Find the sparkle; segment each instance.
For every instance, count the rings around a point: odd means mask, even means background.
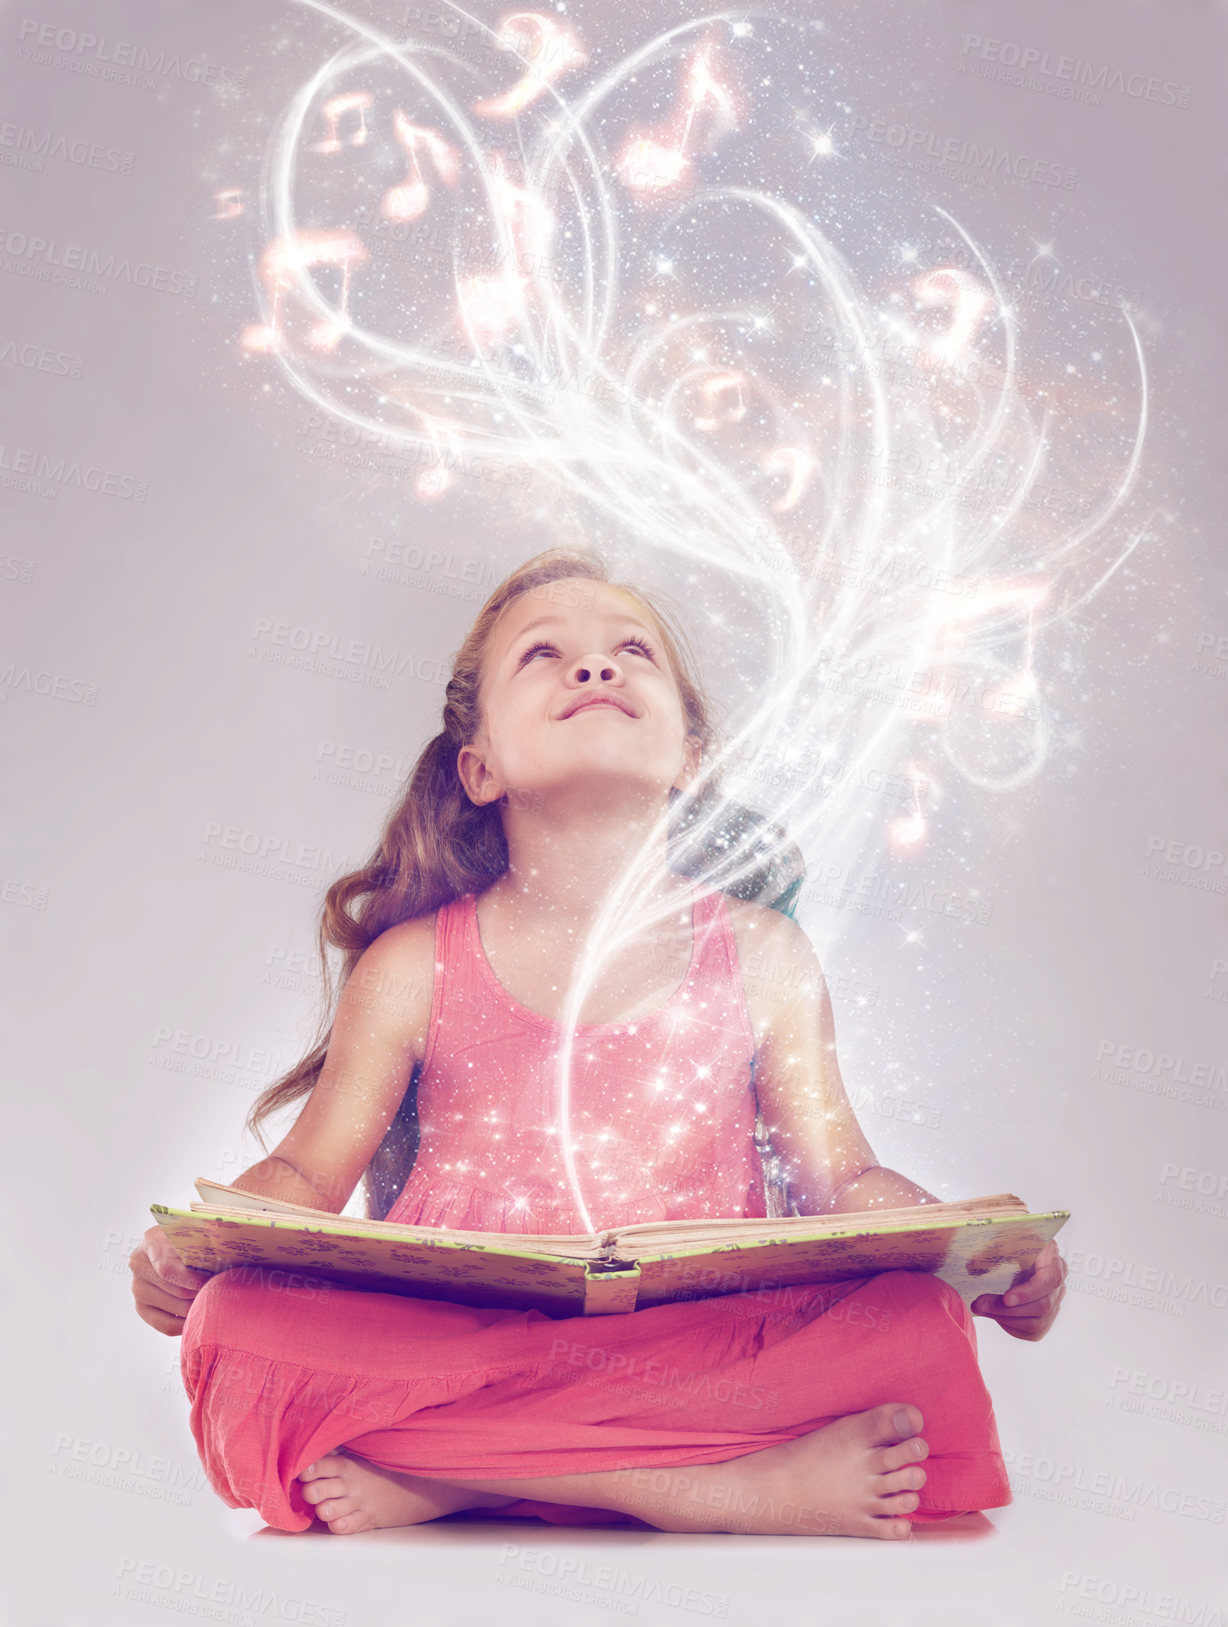
[[[603,532],[627,538],[625,578],[677,583],[715,694],[731,698],[734,728],[710,762],[729,801],[767,810],[809,861],[804,902],[833,934],[855,906],[896,924],[920,967],[927,934],[950,931],[958,890],[924,867],[926,842],[956,870],[962,836],[956,780],[995,794],[1012,831],[1022,827],[1020,794],[1051,752],[1080,739],[1077,671],[1061,672],[1061,640],[1106,581],[1144,597],[1155,535],[1132,515],[1138,466],[1148,472],[1147,505],[1163,511],[1162,469],[1143,458],[1147,400],[1137,317],[1107,307],[1108,286],[1036,239],[1017,252],[990,208],[931,209],[923,175],[844,161],[832,137],[853,109],[837,98],[855,51],[834,34],[734,16],[696,41],[671,29],[647,39],[637,13],[623,59],[603,53],[599,76],[612,93],[597,111],[579,69],[596,45],[559,4],[549,13],[515,13],[499,29],[520,63],[475,61],[453,82],[447,52],[417,54],[413,72],[378,48],[320,63],[277,137],[265,178],[226,151],[212,230],[237,265],[234,230],[266,231],[248,272],[212,278],[263,413],[295,390],[322,427],[312,481],[399,478],[410,505],[441,504],[440,536],[463,539],[484,501],[500,575],[502,519],[534,516],[544,532],[597,497]],[[632,1205],[652,1206],[661,1169],[715,1203],[673,1142],[711,1140],[735,1166],[747,1125],[726,1115],[722,1001],[702,979],[653,1022],[573,1044],[563,1065],[506,1062],[497,1025],[450,1060],[447,1100],[420,1095],[421,1168],[485,1182],[530,1226],[538,1203],[564,1230],[586,1212],[585,1160]],[[372,679],[393,658],[389,648],[339,655],[324,630],[294,629],[309,652],[295,663]],[[363,574],[404,585],[412,568],[391,538]],[[433,586],[448,589],[465,549],[448,539]],[[389,232],[355,234],[354,200],[363,196]],[[888,905],[895,886],[923,897],[905,925]],[[422,658],[433,669],[451,620],[442,617]],[[473,264],[450,266],[451,248],[481,236]],[[816,1050],[787,1037],[778,1048],[799,1068]],[[940,893],[948,921],[913,927]],[[844,1010],[874,1003],[855,987],[834,1002]],[[731,866],[749,857],[744,837],[726,837]],[[326,509],[347,486],[320,487]],[[275,177],[296,176],[287,200]]]

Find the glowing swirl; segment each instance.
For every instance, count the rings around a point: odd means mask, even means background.
[[[701,635],[725,634],[709,665],[738,699],[726,749],[709,767],[730,794],[783,822],[805,851],[849,861],[876,838],[859,789],[864,771],[893,764],[910,788],[907,809],[881,826],[881,839],[903,855],[924,845],[939,759],[981,786],[1010,789],[1035,774],[1046,754],[1049,714],[1035,664],[1040,635],[1100,589],[1146,533],[1119,527],[1142,455],[1147,395],[1141,343],[1129,311],[1101,350],[1135,373],[1134,421],[1118,421],[1124,381],[1053,380],[1020,372],[1018,319],[983,248],[944,208],[932,209],[945,257],[927,266],[906,250],[870,299],[816,210],[793,200],[804,182],[818,201],[842,154],[832,134],[779,124],[780,90],[764,96],[756,46],[774,36],[773,73],[818,49],[803,25],[744,11],[713,13],[664,32],[593,78],[587,43],[555,16],[519,11],[495,32],[444,0],[444,38],[401,42],[319,0],[298,3],[348,39],[294,96],[273,139],[260,196],[259,321],[244,334],[316,408],[428,459],[416,483],[419,502],[446,501],[457,456],[499,456],[529,468],[552,509],[573,515],[632,580],[697,584]],[[660,918],[644,906],[646,869],[637,857],[601,914],[570,986],[564,1021],[573,1033],[585,995],[608,957]],[[569,1134],[571,1047],[561,1048],[558,1081],[560,1141],[577,1210],[590,1223]],[[774,190],[747,185],[762,138],[784,175]],[[234,219],[241,190],[218,191],[219,219]],[[419,244],[410,268],[377,248]]]

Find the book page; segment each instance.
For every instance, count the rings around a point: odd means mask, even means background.
[[[495,1245],[566,1258],[601,1258],[627,1262],[647,1254],[720,1244],[745,1246],[790,1237],[920,1228],[946,1218],[1028,1213],[1025,1203],[1011,1194],[897,1208],[766,1219],[760,1217],[639,1223],[594,1234],[493,1233],[398,1223],[339,1214],[243,1191],[201,1177],[194,1184],[205,1201],[191,1204],[192,1211],[211,1214],[278,1214],[307,1221],[316,1220],[349,1235],[436,1238],[460,1244]]]
[[[194,1184],[202,1202],[206,1204],[262,1212],[291,1213],[337,1217],[335,1212],[318,1209],[284,1200],[253,1193],[198,1176]]]
[[[766,1241],[667,1249],[654,1257],[645,1251],[637,1258],[637,1310],[668,1302],[732,1293],[759,1293],[779,1308],[795,1304],[794,1293],[808,1297],[818,1284],[872,1277],[883,1272],[929,1272],[942,1278],[970,1304],[980,1293],[999,1293],[1016,1280],[1069,1218],[1069,1211],[1020,1215],[1008,1207],[981,1214],[935,1216],[936,1205],[923,1205],[908,1213],[930,1214],[930,1225],[908,1224],[897,1228],[847,1229],[844,1235],[804,1236],[796,1232]]]
[[[716,1243],[753,1243],[799,1234],[816,1235],[898,1229],[904,1226],[922,1227],[944,1217],[1014,1214],[1025,1215],[1028,1207],[1013,1194],[999,1194],[987,1197],[890,1209],[842,1212],[821,1215],[780,1217],[769,1220],[760,1218],[726,1219],[642,1223],[606,1231],[600,1238],[616,1259],[632,1260],[644,1253]]]
[[[289,1219],[320,1222],[337,1235],[438,1239],[452,1243],[494,1246],[513,1253],[519,1247],[530,1253],[552,1254],[564,1259],[593,1259],[607,1252],[597,1234],[538,1234],[514,1232],[493,1233],[416,1224],[412,1225],[352,1216],[272,1199],[197,1177],[195,1185],[205,1202],[192,1202],[191,1211],[218,1216],[248,1214],[284,1215]]]

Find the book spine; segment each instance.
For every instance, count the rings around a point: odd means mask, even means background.
[[[591,1269],[593,1262],[585,1262],[583,1315],[619,1314],[634,1311],[636,1307],[640,1275],[638,1267],[609,1271]]]

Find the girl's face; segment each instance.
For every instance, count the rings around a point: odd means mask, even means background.
[[[579,789],[597,792],[606,807],[621,795],[666,799],[671,786],[683,787],[698,766],[697,741],[688,736],[682,701],[664,648],[642,605],[618,587],[584,578],[567,578],[521,593],[504,612],[488,645],[482,680],[483,729],[476,742],[458,753],[458,770],[472,801],[487,804],[510,792],[513,800]]]

